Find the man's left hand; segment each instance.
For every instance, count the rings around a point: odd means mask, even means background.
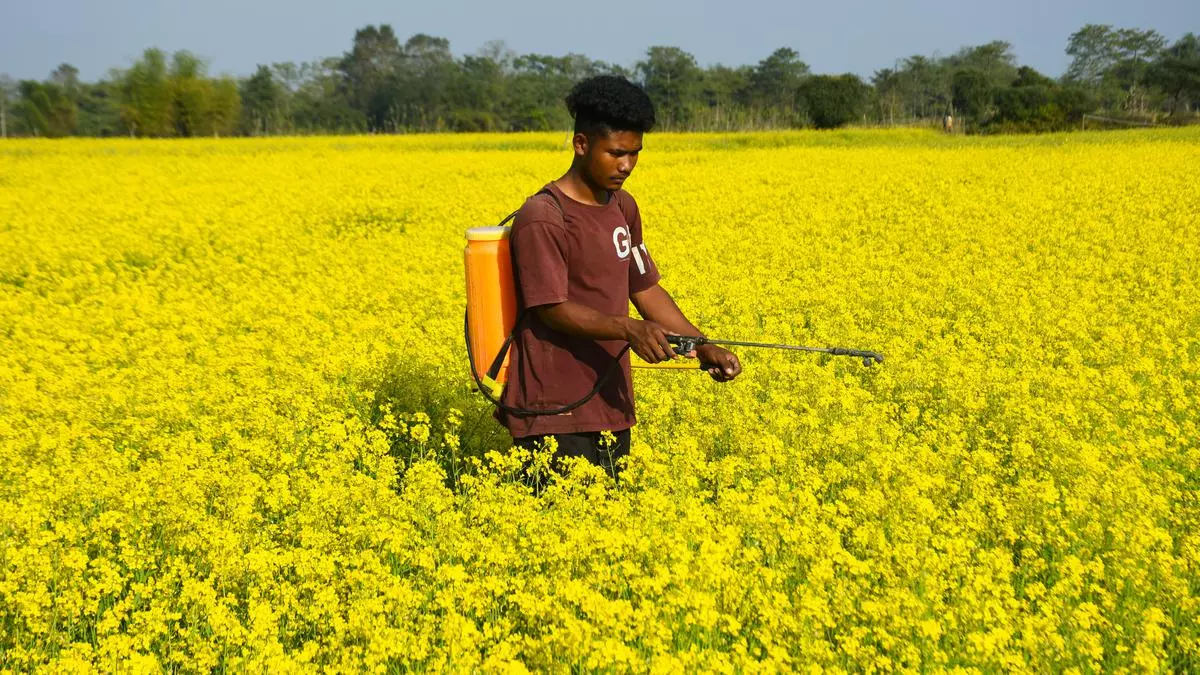
[[[689,355],[699,359],[706,367],[707,371],[713,379],[719,382],[725,382],[733,379],[743,371],[740,362],[734,353],[719,346],[711,344],[705,344],[699,346]]]

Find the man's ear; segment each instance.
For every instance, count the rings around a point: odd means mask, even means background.
[[[589,147],[589,141],[587,135],[582,132],[576,132],[573,137],[573,146],[576,157],[582,157],[587,154]]]

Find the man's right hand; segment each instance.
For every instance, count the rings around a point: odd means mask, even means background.
[[[633,351],[644,361],[651,364],[671,360],[677,356],[667,339],[667,335],[679,335],[652,321],[629,318],[625,328],[626,335],[624,339],[629,342]]]

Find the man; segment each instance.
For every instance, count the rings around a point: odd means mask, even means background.
[[[640,215],[635,200],[620,188],[637,163],[644,135],[656,124],[652,102],[640,88],[621,77],[604,75],[577,84],[565,101],[575,120],[571,169],[522,205],[511,231],[518,302],[528,310],[516,330],[508,380],[500,401],[508,407],[543,410],[565,407],[585,397],[610,368],[626,343],[645,362],[656,363],[677,357],[667,335],[702,335],[659,284],[660,274],[642,238]],[[617,460],[629,453],[630,429],[636,422],[628,352],[595,396],[568,412],[551,415],[516,415],[498,408],[494,417],[510,431],[516,445],[529,449],[553,435],[559,445],[555,457],[580,456],[618,476]],[[736,355],[715,345],[702,345],[688,355],[701,361],[715,381],[729,381],[742,372]],[[628,302],[632,302],[643,320],[628,317]],[[613,432],[615,445],[602,439],[602,431]]]

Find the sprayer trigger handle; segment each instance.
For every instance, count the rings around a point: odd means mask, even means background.
[[[690,336],[668,335],[667,339],[670,344],[675,345],[672,350],[679,355],[686,356],[699,346],[707,342],[704,338],[697,336]]]
[[[672,350],[676,355],[685,356],[692,350],[686,348],[689,346],[686,342],[685,336],[668,335],[667,338],[668,343],[672,345]]]

